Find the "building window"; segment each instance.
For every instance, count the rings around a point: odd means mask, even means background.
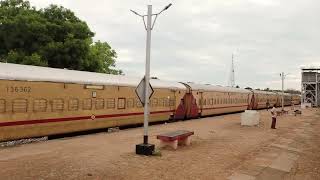
[[[6,112],[6,101],[4,99],[0,99],[0,113],[2,113]]]
[[[69,106],[69,111],[77,111],[79,108],[79,100],[77,99],[70,99],[69,101],[69,105],[68,108]]]
[[[45,99],[35,99],[33,103],[33,110],[36,112],[46,112],[47,110],[47,100]]]
[[[12,107],[12,111],[15,112],[19,113],[26,112],[27,112],[28,108],[28,101],[25,99],[15,99],[14,101],[13,99]]]
[[[97,98],[99,99],[95,99],[95,107],[97,110],[104,109],[105,104],[104,99],[103,99]]]
[[[59,111],[63,111],[64,109],[64,103],[63,99],[53,99],[52,102],[52,111],[54,112]]]
[[[126,99],[124,98],[118,98],[117,108],[120,109],[125,109],[126,105]]]
[[[83,110],[91,110],[92,108],[92,99],[84,99],[83,102]]]
[[[106,103],[107,109],[114,109],[115,107],[115,99],[113,98],[108,98],[107,100],[106,98]]]

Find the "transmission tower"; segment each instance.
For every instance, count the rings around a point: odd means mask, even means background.
[[[231,68],[230,77],[229,86],[234,87],[235,87],[235,77],[234,62],[234,55],[232,52],[232,57]]]

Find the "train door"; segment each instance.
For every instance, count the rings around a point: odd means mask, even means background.
[[[255,99],[255,95],[253,91],[250,91],[252,92],[248,94],[248,108],[246,109],[250,110],[253,110],[254,109]]]
[[[170,96],[168,96],[169,104],[169,109],[171,112],[175,112],[176,107],[177,93],[176,95],[177,91],[175,90],[171,90]],[[170,115],[170,120],[174,119],[175,113],[174,113]],[[171,99],[171,104],[170,102]],[[180,91],[179,92],[180,94]]]
[[[180,101],[180,102],[175,112],[174,119],[184,119],[197,118],[199,113],[199,112],[196,100],[193,95],[191,89],[191,87],[185,84],[187,88],[186,94],[183,97]]]
[[[199,116],[202,116],[203,106],[203,92],[201,92],[203,91],[199,92],[199,97],[198,95],[199,101],[198,100],[199,105],[198,103],[199,111]]]

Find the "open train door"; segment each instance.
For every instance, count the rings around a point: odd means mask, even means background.
[[[199,100],[198,103],[199,101],[199,116],[201,117],[202,116],[203,108],[203,102],[202,104],[203,100],[203,91],[201,91],[203,90],[199,91],[199,98],[198,96]]]
[[[186,119],[197,118],[199,114],[198,111],[199,111],[198,108],[196,100],[194,97],[190,86],[184,83],[183,83],[187,88],[186,94],[183,97],[180,101],[180,103],[177,109],[176,110],[174,119]]]
[[[246,109],[251,110],[255,109],[255,95],[253,91],[251,89],[251,94],[248,94],[248,108]]]

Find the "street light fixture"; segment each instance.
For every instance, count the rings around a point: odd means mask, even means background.
[[[151,32],[155,24],[157,18],[161,13],[169,8],[172,4],[170,3],[162,9],[159,13],[153,14],[152,13],[152,5],[148,5],[148,11],[147,15],[142,15],[133,10],[130,10],[131,12],[140,17],[143,19],[144,26],[147,32],[146,51],[146,63],[145,67],[144,86],[144,133],[143,144],[140,144],[136,145],[136,153],[138,154],[147,155],[151,155],[154,150],[154,145],[148,143],[148,130],[149,110],[149,89],[150,69],[150,60],[151,40]],[[155,17],[152,23],[152,16],[156,16]],[[146,16],[147,18],[147,23],[146,25],[145,18]]]

